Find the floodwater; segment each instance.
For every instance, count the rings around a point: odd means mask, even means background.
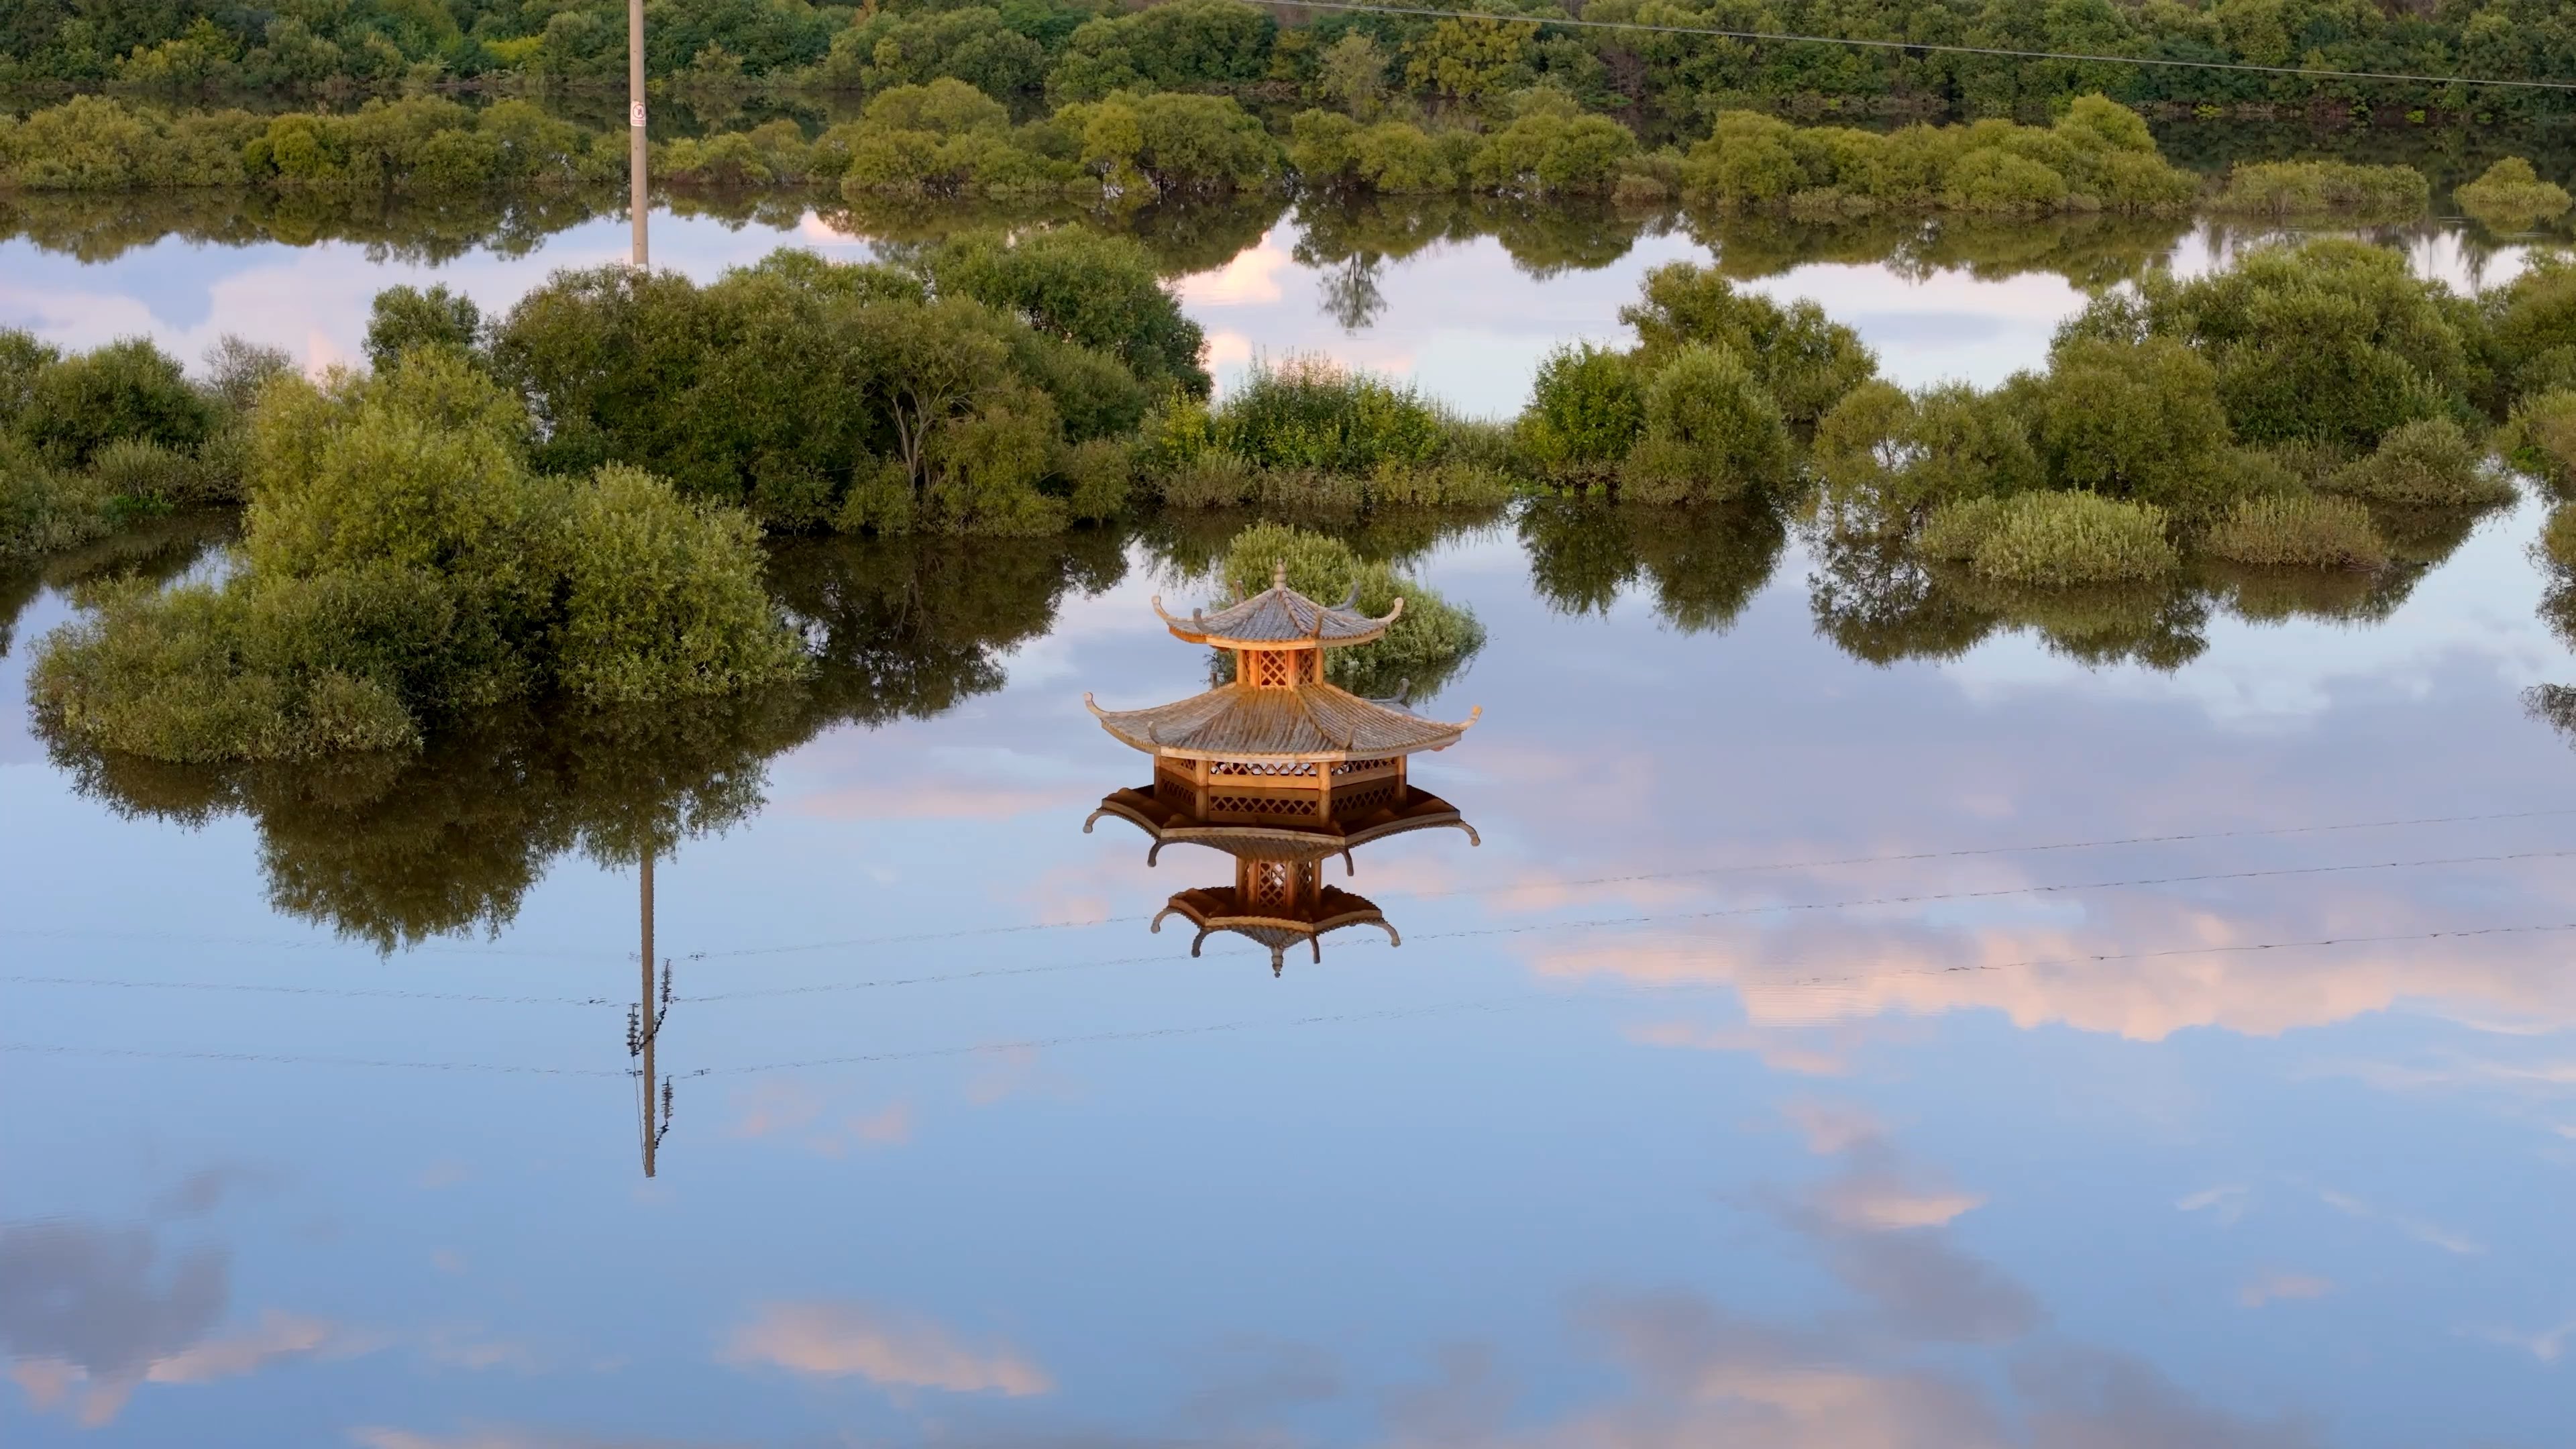
[[[2418,565],[2373,588],[2210,576],[2153,596],[2038,601],[1913,588],[1810,550],[1775,518],[1651,519],[1537,507],[1503,519],[1394,520],[1360,540],[1478,612],[1490,642],[1416,708],[1475,727],[1413,774],[1473,826],[1370,842],[1328,875],[1386,917],[1288,953],[1151,919],[1176,892],[1227,884],[1232,861],[1091,812],[1151,772],[1082,708],[1147,706],[1202,688],[1208,664],[1151,613],[1203,601],[1214,524],[973,549],[816,543],[781,549],[772,578],[827,662],[798,698],[640,718],[500,719],[412,764],[225,775],[49,761],[22,708],[26,660],[83,567],[211,568],[222,525],[193,520],[0,591],[16,622],[0,677],[0,1357],[0,1442],[470,1449],[639,1444],[1930,1446],[2563,1445],[2576,1405],[2576,1255],[2561,1218],[2576,1180],[2576,757],[2530,691],[2576,678],[2527,550],[2538,508],[2414,545]],[[1229,367],[1253,349],[1313,348],[1405,372],[1467,410],[1506,411],[1550,341],[1608,336],[1644,265],[1707,251],[1686,229],[1640,235],[1608,265],[1541,275],[1489,235],[1386,256],[1364,326],[1293,218],[1182,283]],[[553,266],[614,258],[614,219],[422,269],[346,246],[139,244],[98,265],[7,243],[0,317],[75,342],[144,329],[189,352],[226,330],[346,357],[374,285],[434,276],[498,304]],[[2032,365],[2107,246],[1956,259],[1922,243],[1885,260],[1795,251],[1759,285],[1824,301],[1910,382]],[[701,275],[790,239],[862,251],[806,217],[791,230],[663,221],[658,255]],[[671,963],[648,1088],[635,1075],[647,855],[653,955]],[[2514,262],[2435,229],[2415,243],[2423,266],[2494,275]],[[2199,265],[2228,239],[2180,228],[2155,253]]]

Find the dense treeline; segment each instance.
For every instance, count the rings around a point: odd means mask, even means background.
[[[1706,140],[1649,151],[1621,121],[1582,112],[1564,91],[1538,86],[1512,94],[1492,118],[1362,120],[1341,110],[1305,109],[1288,120],[1284,142],[1231,97],[1121,90],[1019,123],[1001,102],[955,77],[884,89],[854,118],[810,136],[793,120],[655,144],[653,177],[680,192],[791,188],[855,203],[967,199],[1129,204],[1283,191],[1351,197],[1456,194],[1558,203],[1582,199],[1824,219],[1943,211],[1966,215],[2185,214],[2196,206],[2269,217],[2342,211],[2389,221],[2423,214],[2432,190],[2412,167],[2323,161],[2245,163],[2208,184],[2165,160],[2140,116],[2097,95],[2080,98],[2045,127],[2001,119],[1877,132],[1838,126],[1798,126],[1750,111],[1719,112]],[[82,97],[0,125],[0,192],[42,193],[249,187],[273,195],[532,196],[613,185],[625,168],[624,134],[592,133],[516,99],[478,110],[436,96],[369,102],[349,113],[165,112],[104,97]],[[2463,206],[2509,230],[2564,213],[2567,195],[2515,156],[2459,190]]]
[[[1461,17],[1326,15],[1293,26],[1239,0],[1170,0],[1132,10],[1105,0],[916,1],[851,7],[794,0],[656,0],[647,6],[648,68],[658,80],[705,87],[756,81],[870,92],[949,76],[1011,103],[1097,99],[1124,89],[1224,91],[1353,106],[1475,104],[1543,82],[1598,110],[1645,106],[1677,123],[1704,122],[1716,109],[1787,100],[1851,107],[1891,105],[1989,116],[2040,111],[2095,90],[2132,105],[2564,109],[2550,94],[2316,80],[2298,76],[1777,43],[1548,24],[1560,17],[2188,61],[2519,79],[2556,79],[2576,70],[2576,19],[2553,0],[2471,0],[2431,7],[2380,0],[2088,0],[2045,6],[2014,0],[1780,0],[1753,13],[1712,0],[1600,0],[1564,7],[1497,0]],[[199,93],[249,89],[318,94],[376,93],[448,82],[614,84],[624,79],[625,13],[610,0],[531,4],[518,0],[354,0],[253,9],[207,0],[20,0],[0,20],[0,79]]]

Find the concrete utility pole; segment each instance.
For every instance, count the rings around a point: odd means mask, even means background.
[[[640,1053],[639,1092],[641,1104],[642,1162],[645,1177],[654,1178],[659,1137],[654,1118],[656,1071],[655,1039],[659,1028],[655,991],[654,898],[654,857],[649,848],[642,860],[640,894],[641,918]],[[642,224],[637,222],[637,246],[640,259],[642,244]]]
[[[644,38],[644,0],[628,0],[630,111],[630,157],[632,250],[631,265],[640,272],[648,268],[647,224],[648,202],[647,180],[646,73]]]

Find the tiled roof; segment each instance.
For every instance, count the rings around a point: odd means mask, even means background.
[[[1403,755],[1453,744],[1477,718],[1456,725],[1428,720],[1394,706],[1367,700],[1327,683],[1308,683],[1285,688],[1257,688],[1237,681],[1173,703],[1130,711],[1104,711],[1086,694],[1086,703],[1110,733],[1137,749],[1166,756],[1247,760],[1323,760]]]
[[[1328,647],[1366,643],[1379,638],[1402,613],[1401,597],[1385,618],[1372,619],[1356,610],[1357,589],[1340,605],[1326,607],[1286,586],[1283,569],[1275,571],[1273,587],[1212,614],[1198,612],[1183,620],[1165,611],[1158,595],[1152,605],[1174,634],[1192,643],[1203,642],[1223,647],[1255,647],[1306,644]]]

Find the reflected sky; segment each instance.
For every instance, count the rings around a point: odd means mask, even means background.
[[[1486,620],[1493,642],[1425,711],[1483,721],[1414,777],[1476,820],[1479,849],[1438,832],[1371,843],[1349,883],[1403,924],[1400,948],[1358,931],[1274,978],[1260,946],[1149,933],[1148,916],[1229,862],[1081,822],[1139,766],[1080,706],[1176,698],[1204,686],[1206,659],[1155,627],[1147,596],[1193,597],[1143,556],[999,656],[1005,682],[926,717],[831,730],[771,761],[758,815],[659,860],[657,929],[676,984],[659,1048],[674,1114],[647,1183],[623,1024],[636,992],[637,875],[576,851],[548,859],[507,926],[388,955],[270,905],[298,837],[220,812],[200,827],[113,813],[11,729],[0,867],[11,882],[0,1182],[0,1429],[9,1444],[203,1444],[211,1427],[277,1442],[460,1446],[873,1442],[966,1444],[2545,1445],[2563,1430],[2576,1273],[2556,1216],[2576,1166],[2576,994],[2561,965],[2576,912],[2576,759],[2515,697],[2569,662],[2533,621],[2528,512],[2486,527],[2379,627],[2213,622],[2207,652],[2177,672],[2076,666],[2009,632],[1944,663],[1860,664],[1815,636],[1796,548],[1726,629],[1679,633],[1636,587],[1591,613],[1546,604],[1507,524],[1451,540],[1418,567]]]
[[[1908,387],[1960,379],[1987,386],[2042,360],[2052,331],[2086,302],[2077,283],[2086,227],[2114,232],[2134,224],[2096,218],[2031,224],[2015,232],[2079,232],[2056,251],[1961,223],[1965,245],[1924,247],[1924,260],[1900,268],[1877,260],[1797,260],[1803,252],[1836,253],[1831,238],[1802,237],[1775,257],[1776,229],[1743,221],[1718,225],[1715,251],[1679,224],[1648,224],[1629,242],[1582,254],[1561,238],[1535,252],[1492,235],[1439,241],[1365,268],[1376,295],[1363,320],[1336,308],[1337,289],[1354,274],[1348,258],[1299,257],[1309,231],[1292,212],[1221,264],[1176,279],[1186,310],[1205,327],[1220,388],[1237,381],[1257,357],[1311,352],[1416,381],[1426,392],[1472,415],[1516,413],[1547,350],[1571,339],[1625,345],[1633,340],[1616,316],[1651,267],[1674,260],[1766,258],[1734,273],[1778,300],[1813,299],[1879,351],[1883,374]],[[85,347],[140,333],[192,361],[227,332],[286,349],[312,370],[358,359],[370,298],[385,285],[446,283],[499,312],[554,271],[623,261],[629,244],[624,222],[605,215],[567,228],[520,256],[484,248],[436,265],[390,257],[359,242],[217,246],[167,236],[93,265],[20,237],[0,242],[0,326],[25,327],[62,346]],[[863,260],[872,243],[808,211],[793,225],[662,212],[653,219],[653,261],[705,281],[787,244]],[[2420,271],[2462,289],[2502,284],[2519,271],[2522,248],[2471,245],[2463,232],[2433,225],[2405,239]],[[2152,259],[2193,274],[2274,233],[2215,225],[2156,225],[2112,248],[2135,265]],[[1905,230],[1880,221],[1866,230],[1884,252]]]
[[[1146,601],[1200,598],[1149,539],[1107,558],[782,555],[790,606],[866,630],[887,598],[936,605],[913,655],[859,659],[839,726],[754,721],[765,804],[657,857],[655,929],[674,987],[657,1048],[673,1109],[648,1182],[626,1025],[638,992],[639,877],[609,815],[619,760],[497,736],[444,793],[324,774],[259,782],[192,812],[167,780],[88,791],[27,732],[26,645],[70,612],[58,586],[27,584],[0,682],[0,1360],[0,1443],[258,1442],[426,1449],[631,1445],[2378,1446],[2563,1443],[2576,1338],[2576,1259],[2558,1219],[2576,1177],[2576,755],[2519,697],[2576,669],[2539,618],[2533,506],[2486,521],[2379,624],[2211,615],[2188,663],[2086,665],[2031,629],[1997,628],[1954,657],[1869,665],[1820,637],[1802,548],[1723,566],[1688,548],[1587,596],[1545,584],[1511,521],[1451,535],[1413,566],[1484,620],[1491,642],[1422,712],[1481,722],[1412,775],[1477,826],[1371,842],[1344,883],[1402,925],[1400,947],[1355,930],[1274,977],[1258,945],[1147,929],[1173,892],[1224,877],[1226,856],[1082,822],[1140,767],[1081,707],[1172,700],[1205,687],[1208,660],[1158,627]],[[1535,280],[1489,240],[1386,263],[1379,320],[1345,332],[1286,225],[1183,291],[1212,336],[1402,369],[1465,408],[1503,410],[1551,339],[1611,335],[1640,270],[1698,244],[1649,234],[1613,267]],[[354,248],[214,250],[163,242],[96,269],[9,246],[0,315],[81,343],[143,328],[188,352],[232,329],[326,360],[351,354],[379,269]],[[1756,283],[1854,321],[1907,382],[2028,366],[2080,296],[2066,279],[1806,262]],[[615,258],[614,222],[568,231],[523,261],[473,255],[436,272],[499,305],[553,267]],[[656,254],[701,276],[766,250],[778,233],[666,223]],[[1667,597],[1722,566],[1746,572],[1694,613]],[[390,918],[463,926],[385,954]]]

